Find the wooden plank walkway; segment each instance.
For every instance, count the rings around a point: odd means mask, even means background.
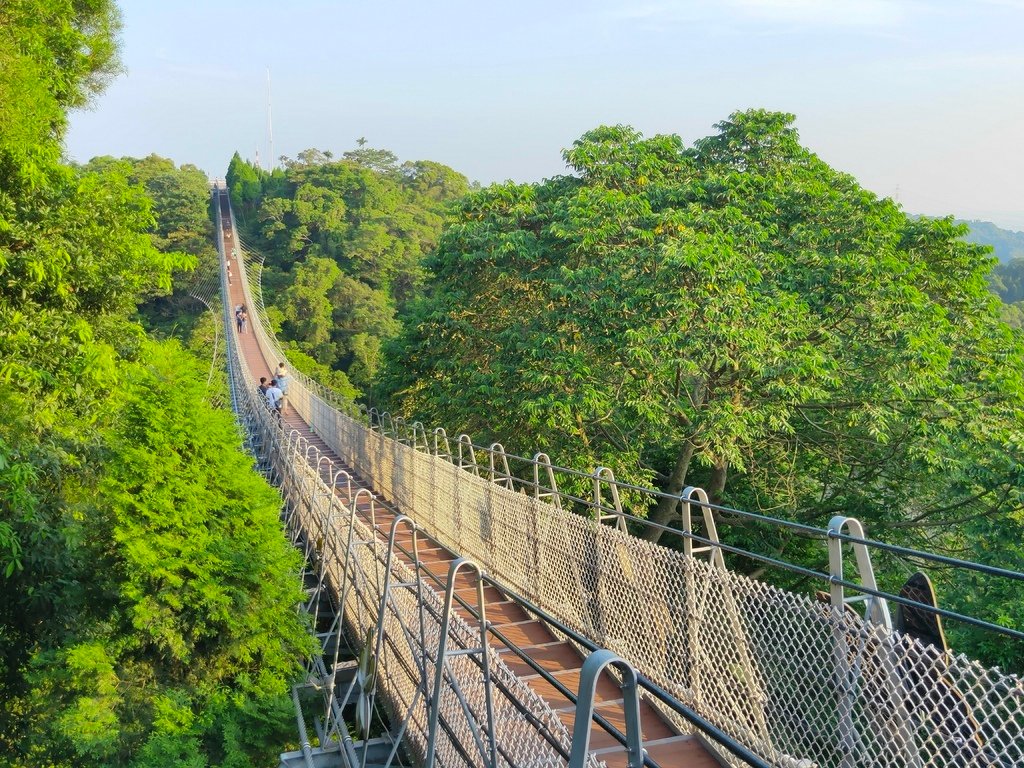
[[[490,634],[490,642],[511,669],[548,703],[572,733],[576,706],[547,679],[516,654],[509,646],[514,645],[560,684],[574,693],[578,690],[582,657],[570,643],[558,639],[543,622],[533,617],[520,605],[492,586],[485,587],[487,621],[509,641],[505,645],[494,635]],[[648,703],[641,701],[641,720],[644,747],[652,761],[665,768],[716,768],[722,764],[693,736],[680,734]],[[286,407],[283,419],[286,429],[298,429],[322,454],[332,458],[335,470],[343,469],[352,476],[352,496],[363,487],[375,494],[376,534],[386,542],[397,510],[370,487],[355,469],[346,465],[292,408]],[[447,583],[449,564],[458,556],[430,538],[419,538],[420,566],[430,572],[442,591]],[[590,751],[611,768],[627,767],[627,751],[613,735],[595,722],[591,726]],[[248,367],[254,389],[262,375],[272,379],[277,361],[267,361],[250,327],[245,333],[236,333],[236,339]],[[610,677],[604,676],[598,685],[595,710],[624,734],[625,728],[621,691]],[[234,276],[229,287],[228,301],[232,307],[246,303],[240,271],[235,260],[230,259]],[[464,585],[457,582],[456,594],[469,604],[475,604],[475,583],[468,574],[460,574],[459,579],[467,579]],[[229,256],[237,245],[229,219],[222,216],[224,234],[223,253]],[[412,551],[412,533],[403,527],[395,539],[408,553]],[[457,610],[472,626],[477,622],[473,611],[456,602]],[[348,506],[352,501],[346,488],[337,488],[338,496]],[[400,557],[411,567],[415,566],[408,554],[400,553]],[[368,505],[359,503],[356,514],[368,512]]]

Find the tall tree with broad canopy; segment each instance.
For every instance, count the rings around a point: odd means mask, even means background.
[[[674,522],[684,485],[703,485],[717,502],[819,524],[840,513],[865,519],[869,532],[964,553],[972,546],[955,523],[979,515],[1003,515],[1007,525],[1020,529],[1024,403],[1021,337],[998,320],[997,301],[984,287],[993,260],[949,219],[909,219],[892,200],[877,197],[800,145],[792,115],[755,110],[730,115],[714,135],[686,147],[677,135],[644,137],[627,126],[601,127],[582,136],[563,156],[574,174],[535,184],[497,184],[466,196],[429,262],[428,295],[389,352],[381,391],[403,415],[456,429],[527,455],[540,449],[580,470],[611,466],[620,480],[662,488],[669,496],[649,509],[633,509],[660,525]],[[800,539],[760,533],[762,544],[795,557]]]

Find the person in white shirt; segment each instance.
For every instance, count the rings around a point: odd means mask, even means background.
[[[279,387],[276,379],[271,379],[270,386],[266,391],[266,399],[269,408],[280,418],[283,408],[283,400],[284,396],[282,391]]]

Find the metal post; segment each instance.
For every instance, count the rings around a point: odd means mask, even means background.
[[[623,705],[625,717],[627,747],[629,768],[643,768],[646,753],[642,745],[637,677],[635,668],[616,654],[606,649],[600,649],[591,653],[585,661],[580,673],[580,681],[577,699],[569,768],[585,768],[589,749],[591,727],[594,714],[596,689],[602,671],[609,665],[615,666],[622,676]]]
[[[613,471],[609,467],[598,466],[593,473],[593,501],[598,521],[603,522],[614,517],[616,529],[623,532],[627,530],[621,502],[618,490],[618,485],[615,479]],[[611,490],[613,507],[613,512],[609,514],[604,514],[601,485],[602,481],[607,482]]]
[[[425,766],[435,766],[437,734],[439,725],[440,704],[452,617],[455,583],[460,570],[464,568],[475,570],[477,574],[477,594],[479,617],[480,647],[476,650],[481,656],[485,697],[488,748],[485,748],[477,732],[472,731],[479,750],[490,768],[497,768],[497,752],[488,648],[486,640],[487,625],[483,583],[483,573],[477,564],[468,558],[460,557],[450,564],[435,667],[434,686],[428,711],[427,748]],[[456,693],[472,729],[473,718],[464,699],[456,688]]]

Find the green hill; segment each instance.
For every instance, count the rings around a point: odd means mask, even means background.
[[[970,220],[957,223],[966,223],[970,228],[970,232],[965,239],[969,242],[993,246],[994,254],[1002,264],[1017,258],[1024,258],[1024,232],[1003,229],[990,222]]]

